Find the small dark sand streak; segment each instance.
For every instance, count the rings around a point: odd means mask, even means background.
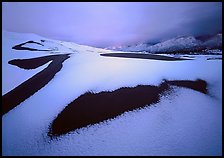
[[[69,54],[65,54],[61,55],[54,55],[48,56],[29,59],[24,59],[20,60],[18,59],[9,61],[9,63],[25,69],[33,69],[38,67],[52,60],[52,61],[48,66],[48,67],[38,73],[21,84],[9,92],[2,96],[2,115],[3,115],[9,111],[28,98],[36,92],[43,87],[53,78],[56,73],[60,71],[62,67],[62,63],[67,59],[69,58]]]
[[[145,59],[161,60],[170,61],[186,60],[191,60],[193,59],[188,59],[178,58],[166,56],[159,55],[149,54],[148,54],[132,53],[109,53],[105,54],[100,54],[101,56],[110,57],[115,57],[130,58]]]
[[[186,80],[182,81],[164,81],[161,85],[157,86],[145,85],[140,85],[136,87],[132,88],[121,88],[111,92],[102,92],[94,94],[89,92],[82,95],[76,99],[67,106],[65,108],[55,119],[52,123],[48,134],[50,137],[59,136],[67,133],[74,130],[109,119],[113,118],[127,111],[133,110],[139,108],[140,108],[153,103],[157,103],[160,99],[160,94],[170,89],[170,85],[172,85],[189,88],[196,90],[205,94],[207,93],[207,83],[202,80],[190,81]]]
[[[207,60],[222,60],[221,56],[220,58],[218,57],[216,58],[207,58]]]
[[[32,43],[37,44],[43,46],[45,45],[42,44],[37,42],[31,41],[27,41],[29,42],[25,42],[21,44],[17,45],[13,47],[12,48],[12,49],[19,50],[23,50],[36,51],[53,51],[51,50],[39,50],[34,48],[24,47],[23,45],[27,44],[28,43]]]

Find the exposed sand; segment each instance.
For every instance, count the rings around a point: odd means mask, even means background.
[[[61,55],[54,55],[48,56],[29,59],[15,60],[10,61],[9,63],[17,66],[21,68],[30,69],[32,69],[42,65],[52,60],[52,61],[48,66],[48,67],[38,73],[21,84],[9,92],[2,96],[2,115],[3,115],[9,111],[28,98],[36,92],[47,84],[54,76],[57,72],[61,70],[62,66],[62,64],[65,60],[69,58],[69,54],[65,54]]]
[[[110,92],[102,92],[94,94],[89,92],[82,95],[69,104],[57,117],[53,122],[51,126],[50,130],[48,134],[50,137],[59,136],[67,133],[73,130],[80,128],[85,127],[92,124],[98,123],[105,120],[113,118],[127,111],[128,111],[143,107],[150,104],[158,102],[160,99],[160,94],[170,89],[170,85],[172,85],[189,88],[199,91],[206,94],[207,92],[207,84],[204,80],[189,81],[186,80],[182,81],[164,81],[161,85],[157,86],[145,85],[140,85],[136,87],[132,88],[121,88],[117,90]]]
[[[169,61],[184,60],[191,60],[193,59],[188,59],[178,58],[166,56],[158,55],[148,54],[132,53],[109,53],[105,54],[100,54],[101,56],[110,57],[116,57],[131,58],[146,59],[161,60]]]
[[[19,50],[23,50],[36,51],[53,51],[51,50],[40,50],[32,48],[22,46],[28,43],[33,43],[43,46],[43,44],[37,42],[31,41],[27,41],[29,42],[25,42],[21,44],[17,45],[13,47],[12,48],[12,49]]]

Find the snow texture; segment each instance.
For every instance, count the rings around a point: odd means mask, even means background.
[[[58,48],[58,53],[63,49],[69,49],[71,54],[70,58],[64,62],[62,68],[49,83],[32,96],[10,111],[2,117],[2,154],[5,155],[218,155],[222,155],[222,60],[206,60],[208,57],[194,57],[196,60],[180,61],[162,61],[139,59],[116,58],[102,57],[98,52],[107,53],[112,51],[70,43],[46,39]],[[109,120],[87,127],[76,130],[71,133],[52,140],[47,135],[48,130],[51,123],[58,114],[72,101],[77,98],[82,94],[88,91],[98,92],[107,90],[111,91],[123,87],[133,87],[141,84],[146,85],[159,85],[163,79],[172,80],[195,80],[199,78],[204,80],[208,83],[209,95],[203,94],[190,89],[173,87],[173,91],[163,95],[159,103],[137,110],[127,112],[113,119]],[[20,79],[16,73],[14,79],[18,79],[14,85],[7,84],[6,80],[13,76],[14,70],[23,77],[28,72],[12,66],[15,69],[7,75],[9,64],[6,63],[9,59],[38,57],[51,54],[51,52],[38,52],[20,51],[12,50],[11,46],[31,40],[39,42],[44,38],[34,35],[28,35],[4,32],[3,35],[3,86],[4,92],[12,88],[23,80],[29,76]],[[36,70],[32,70],[32,75],[44,68],[44,66]],[[59,47],[59,43],[64,46]]]

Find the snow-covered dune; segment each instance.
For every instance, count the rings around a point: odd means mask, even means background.
[[[2,38],[3,47],[2,50],[2,84],[3,88],[2,95],[10,91],[36,74],[48,67],[50,62],[43,65],[35,69],[25,70],[8,63],[10,60],[19,59],[24,59],[61,54],[69,54],[69,58],[63,62],[62,67],[47,84],[31,96],[11,110],[2,116],[2,155],[99,155],[214,155],[222,155],[222,60],[206,60],[211,56],[193,56],[194,60],[172,61],[165,61],[145,59],[109,57],[102,56],[99,54],[112,53],[117,53],[113,51],[81,45],[69,42],[53,40],[31,34],[22,34],[3,31]],[[96,124],[78,129],[61,136],[56,139],[51,139],[48,135],[49,130],[53,121],[64,108],[70,103],[86,92],[98,93],[104,91],[113,91],[123,87],[135,87],[138,85],[151,85],[158,86],[164,79],[169,80],[194,80],[198,79],[205,80],[208,85],[208,94],[204,94],[194,90],[181,87],[173,87],[172,91],[162,94],[160,101],[140,109],[136,109],[132,111],[128,111],[112,119],[103,121]],[[28,41],[33,41],[43,44],[39,45],[34,43],[24,44],[24,46],[35,49],[48,49],[51,51],[40,51],[18,50],[12,49],[12,47]],[[188,41],[183,41],[189,43],[189,47],[194,45],[198,41],[190,37]],[[156,49],[164,49],[171,42],[154,48]],[[95,106],[91,104],[87,106]]]

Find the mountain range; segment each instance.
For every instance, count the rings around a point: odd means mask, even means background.
[[[137,52],[158,53],[173,53],[177,54],[196,53],[209,54],[215,50],[222,50],[222,33],[218,33],[218,34],[211,36],[180,36],[173,38],[154,44],[146,43],[142,43],[134,45],[128,46],[124,45],[124,46],[111,47],[107,47],[106,49],[122,51],[131,52]]]

